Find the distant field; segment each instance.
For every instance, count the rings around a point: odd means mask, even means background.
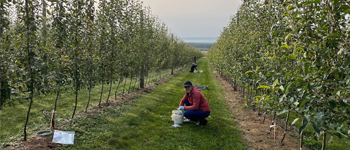
[[[196,48],[200,49],[202,51],[208,51],[213,44],[214,43],[194,43],[188,42],[187,44]]]

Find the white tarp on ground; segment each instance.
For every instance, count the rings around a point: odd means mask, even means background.
[[[54,134],[52,142],[54,143],[67,144],[72,144],[70,145],[74,144],[74,138],[75,132],[73,131],[64,131],[56,130],[55,129]]]

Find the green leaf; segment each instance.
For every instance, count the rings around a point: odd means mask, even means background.
[[[312,90],[314,86],[312,84],[311,86],[309,82],[308,84],[308,90],[311,91]]]
[[[248,71],[244,74],[253,73],[253,71],[252,71]]]
[[[287,41],[291,35],[291,33],[289,33],[285,38],[285,42],[287,42]],[[288,16],[287,15],[287,17],[288,17]]]
[[[332,33],[334,34],[330,34],[325,37],[327,39],[340,37],[339,33]]]
[[[276,79],[273,84],[272,87],[273,90],[274,88],[277,84],[278,83],[278,79]]]
[[[340,139],[342,139],[342,134],[341,134],[338,132],[334,133],[334,135],[335,135]]]
[[[333,108],[337,107],[336,106],[336,103],[334,101],[330,100],[329,103],[329,105]]]
[[[308,126],[309,122],[307,122],[307,123],[300,126],[299,131],[299,136],[301,134],[304,129]]]
[[[294,6],[292,5],[291,4],[288,8],[288,10],[290,10],[294,9]]]
[[[346,14],[350,14],[350,9],[348,9],[343,12]]]
[[[302,101],[300,105],[300,108],[304,106],[307,102],[311,101],[311,99],[307,99],[303,101]]]
[[[284,91],[284,87],[282,85],[278,87],[280,88],[282,92]]]
[[[255,71],[256,72],[261,68],[259,67],[257,67]]]
[[[287,94],[291,85],[291,82],[287,87],[285,91],[285,94]]]
[[[350,138],[348,136],[339,131],[338,131],[335,133],[340,139],[344,137],[346,138]],[[348,132],[348,134],[349,134],[349,133]],[[338,134],[339,134],[339,135],[338,136]]]
[[[333,139],[335,137],[331,136],[328,141],[329,144]]]
[[[290,124],[293,125],[300,119],[298,118],[294,119],[294,121]]]
[[[286,43],[282,45],[281,48],[287,48],[288,50],[288,43],[287,45]]]
[[[283,79],[286,79],[290,74],[291,73],[293,72],[291,71],[287,72],[284,76]]]
[[[309,0],[305,2],[305,5],[307,5],[315,3],[320,3],[320,0]]]
[[[316,132],[317,133],[319,134],[321,130],[320,131],[320,127],[319,124],[313,123],[312,124],[312,125],[314,129]]]
[[[340,91],[337,91],[336,95],[339,96],[340,96]]]
[[[276,113],[278,115],[284,114],[285,113],[289,111],[288,109],[285,109],[281,111]]]
[[[321,121],[323,116],[324,116],[324,112],[320,112],[316,114],[314,118],[318,121]]]
[[[309,123],[311,119],[310,120],[311,116],[309,115],[305,115],[303,118],[305,123]]]
[[[283,102],[284,99],[286,95],[284,94],[283,96],[279,98],[279,103]]]
[[[296,59],[296,55],[292,54],[287,57],[291,60],[295,60]]]
[[[270,87],[268,86],[263,85],[261,86],[256,87],[259,89],[263,88],[264,89],[270,89]]]

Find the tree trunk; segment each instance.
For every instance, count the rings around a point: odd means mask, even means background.
[[[262,124],[264,124],[264,122],[266,118],[265,114],[263,120]]]
[[[87,113],[87,108],[88,110],[89,103],[91,99],[91,87],[92,87],[90,82],[89,91],[89,95],[88,102],[86,106],[85,112]]]
[[[145,84],[144,78],[145,74],[144,70],[144,66],[142,65],[140,73],[140,84],[139,85],[141,89],[144,88]]]
[[[250,101],[252,101],[253,93],[253,85],[249,86],[251,87],[250,93],[251,91],[250,96]]]
[[[281,141],[282,144],[286,135],[288,125],[289,115],[290,115],[290,111],[288,111],[285,124],[285,128],[282,140]]]
[[[303,132],[301,132],[300,137],[300,150],[302,150],[303,146]],[[302,119],[302,124],[301,122],[302,126],[304,123],[304,119]]]
[[[127,82],[127,77],[125,77],[124,86],[122,94],[123,95],[125,90],[126,80]]]
[[[58,89],[55,101],[54,109],[54,113],[56,113],[57,103],[60,93],[60,87],[58,87]],[[55,121],[55,116],[54,114],[52,121],[52,129],[54,129],[54,123],[55,125],[54,119]]]
[[[135,87],[138,79],[137,76],[133,87],[133,92],[135,89]]]
[[[242,89],[243,97],[242,95],[243,99],[245,95],[245,90],[244,85],[243,83]]]
[[[31,18],[29,17],[29,1],[25,1],[26,17],[25,22],[27,30],[26,35],[26,45],[28,60],[28,69],[30,77],[29,89],[30,91],[30,102],[29,107],[27,112],[27,116],[24,128],[24,141],[26,141],[27,135],[26,129],[29,119],[30,112],[33,101],[34,89],[34,73],[32,67],[32,61],[33,53],[30,49],[30,31],[31,33],[30,26],[32,25],[30,21]],[[33,20],[34,18],[34,17],[32,18]]]
[[[152,78],[152,73],[150,73],[148,77],[147,84],[147,86],[150,82]]]
[[[97,106],[101,107],[102,96],[103,94],[104,84],[102,80],[102,86],[101,90],[100,95],[99,105]]]
[[[128,93],[130,93],[131,86],[133,78],[131,76],[129,87]]]
[[[117,97],[117,92],[122,79],[122,76],[120,76],[117,87],[115,91],[115,100]]]
[[[321,150],[325,150],[326,148],[326,139],[327,141],[326,137],[327,133],[326,135],[326,131],[323,131],[323,137],[322,146]]]
[[[249,99],[250,95],[250,87],[248,83],[247,94],[247,98],[246,98],[249,103],[250,101]]]
[[[72,117],[73,119],[76,111],[78,98],[78,89],[76,86],[75,95],[76,95],[75,98],[75,106],[73,112]]]
[[[110,86],[108,96],[106,102],[108,106],[109,104],[109,98],[110,96],[113,83],[112,79],[111,81],[110,79]]]
[[[24,141],[26,141],[27,134],[26,129],[28,123],[29,117],[30,112],[33,101],[33,97],[31,96],[30,101],[29,107],[27,112],[27,116],[24,128]],[[33,94],[31,90],[31,95]]]

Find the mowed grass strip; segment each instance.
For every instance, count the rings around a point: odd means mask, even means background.
[[[18,102],[15,102],[15,105],[11,107],[7,106],[3,108],[0,112],[0,148],[5,146],[14,141],[23,139],[23,130],[29,105],[29,101],[25,100],[22,100],[22,104]],[[50,124],[50,117],[45,117],[41,110],[45,110],[49,112],[54,109],[56,94],[46,96],[42,95],[34,97],[28,124],[27,130],[28,134],[31,134],[38,129],[49,128]],[[60,120],[70,120],[71,116],[72,116],[75,103],[75,96],[74,91],[70,90],[62,90],[59,98],[57,104],[57,108],[56,125],[60,125]],[[89,95],[87,89],[83,89],[79,91],[78,98],[77,112],[84,111],[86,107],[88,100]],[[101,92],[102,85],[96,85],[91,92],[91,99],[89,104],[89,108],[99,103]],[[109,84],[104,84],[104,89],[102,95],[102,103],[106,101],[108,96],[109,88]],[[159,78],[158,73],[152,73],[152,77],[147,79],[147,84],[150,80],[150,82],[155,82]],[[118,80],[112,86],[110,98],[114,98],[114,93],[117,88]],[[130,90],[138,90],[138,80],[134,89],[135,78],[133,78]],[[117,95],[121,95],[124,87],[124,80],[120,85],[118,89]],[[128,93],[130,82],[130,77],[126,81],[125,89],[124,93]],[[170,75],[170,70],[162,72],[162,76],[163,78],[166,74]]]
[[[215,79],[215,76],[210,68],[208,61],[206,57],[199,60],[198,70],[203,70],[203,73],[189,73],[188,71],[175,77],[168,82],[154,89],[150,94],[139,97],[129,101],[122,106],[117,106],[109,107],[91,117],[82,116],[75,118],[75,124],[66,129],[70,131],[75,131],[75,145],[65,146],[61,149],[177,149],[225,149],[236,150],[246,149],[245,145],[233,121],[230,117],[230,113],[224,99],[222,88]],[[185,92],[182,84],[189,79],[193,84],[209,86],[209,90],[202,90],[202,92],[207,99],[212,110],[206,126],[196,126],[195,123],[186,123],[182,124],[178,129],[171,126],[175,123],[170,119],[171,111],[177,109],[180,100],[183,96]]]

